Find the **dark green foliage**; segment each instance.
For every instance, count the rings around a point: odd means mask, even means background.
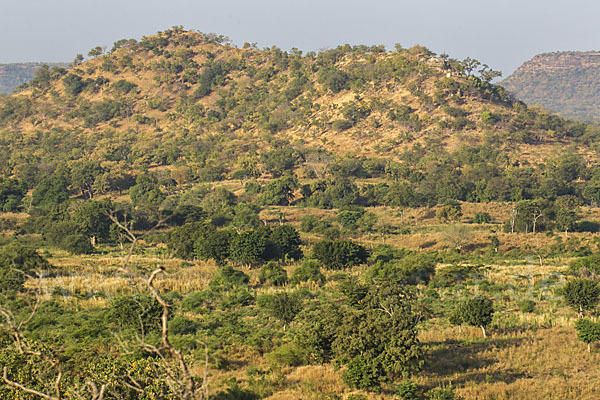
[[[573,260],[569,264],[569,273],[580,276],[600,276],[600,253],[596,253],[589,256],[580,258]]]
[[[457,399],[457,395],[455,393],[453,385],[449,385],[445,386],[439,388],[433,389],[426,394],[427,398],[431,400],[453,400]]]
[[[531,313],[535,311],[535,307],[536,305],[535,301],[527,299],[519,302],[518,301],[518,306],[521,312],[527,313]]]
[[[205,66],[199,78],[199,85],[194,94],[197,97],[202,97],[206,96],[211,93],[214,87],[221,85],[225,82],[225,76],[227,72],[225,64],[220,61],[209,61]]]
[[[434,288],[449,287],[456,285],[471,279],[481,278],[481,275],[479,271],[479,267],[475,266],[455,265],[457,266],[451,266],[438,270],[429,285]]]
[[[259,280],[261,284],[266,284],[274,286],[280,286],[286,284],[288,281],[287,272],[277,263],[272,261],[263,265],[260,270],[259,276]]]
[[[591,343],[595,342],[600,341],[600,323],[596,322],[586,319],[578,319],[575,324],[575,326],[578,335],[578,339],[582,341],[588,345],[588,351],[589,351]]]
[[[488,223],[492,220],[491,219],[490,215],[486,212],[479,212],[475,213],[473,220],[474,223],[481,224]]]
[[[381,382],[400,376],[417,368],[420,352],[416,335],[416,327],[419,317],[415,311],[412,296],[399,285],[386,283],[370,286],[359,308],[345,314],[341,325],[337,332],[337,336],[333,346],[339,360],[345,363],[353,363],[359,376],[371,383],[370,390],[376,390]],[[350,383],[354,385],[363,384],[365,381],[353,379]],[[372,380],[377,376],[377,381]]]
[[[339,304],[327,302],[321,305],[305,310],[299,314],[297,319],[298,325],[295,331],[294,337],[299,346],[306,353],[308,361],[314,363],[320,363],[329,362],[335,355],[332,347],[337,335],[337,330],[341,324],[343,312]]]
[[[90,241],[89,237],[85,235],[80,233],[70,234],[62,238],[59,247],[73,254],[89,254],[93,253],[94,249]]]
[[[176,207],[173,211],[172,215],[169,217],[168,222],[170,225],[174,225],[179,226],[188,223],[197,222],[201,222],[206,218],[206,214],[201,207],[193,205],[181,205]]]
[[[600,300],[600,286],[597,281],[583,278],[577,278],[567,282],[560,292],[562,294],[567,305],[571,306],[573,309],[581,315],[586,311],[589,311],[595,308],[598,304]]]
[[[328,181],[317,181],[308,186],[303,187],[303,194],[308,205],[320,208],[341,208],[347,206],[357,205],[359,202],[359,188],[349,179],[345,177],[344,178]]]
[[[332,123],[332,127],[335,131],[340,132],[344,131],[348,129],[352,128],[353,125],[351,121],[341,119],[343,120],[336,120]]]
[[[281,321],[285,324],[289,324],[303,308],[303,302],[298,293],[281,292],[271,295],[262,295],[257,298],[257,305],[262,309],[264,309],[267,314]]]
[[[456,202],[452,202],[441,207],[436,213],[437,218],[442,222],[459,221],[462,216],[462,212],[461,205]]]
[[[300,230],[303,232],[311,232],[318,225],[319,221],[319,220],[316,216],[312,215],[303,215],[301,219],[301,223]]]
[[[200,240],[202,243],[215,232],[215,228],[211,225],[204,222],[191,222],[175,228],[169,232],[168,246],[173,255],[185,259],[193,259],[194,255],[195,247]],[[205,255],[201,251],[200,255]],[[207,254],[205,258],[210,258]]]
[[[160,329],[161,323],[162,307],[152,296],[148,295],[137,294],[135,295],[127,295],[116,297],[112,299],[109,306],[106,311],[106,322],[122,330],[128,330],[139,331],[141,328],[146,333]]]
[[[209,290],[203,291],[195,291],[190,293],[184,297],[181,303],[181,308],[186,311],[200,313],[205,306],[211,295]]]
[[[233,213],[233,207],[237,202],[237,197],[230,191],[223,187],[218,187],[207,193],[202,200],[200,204],[203,210],[207,212],[209,216],[214,218],[219,216],[228,217]]]
[[[321,284],[325,282],[325,276],[321,273],[320,268],[319,262],[315,260],[304,260],[300,266],[295,269],[292,275],[291,280],[292,284],[297,284],[301,282],[315,282]]]
[[[240,203],[235,206],[233,210],[234,215],[233,215],[231,223],[235,228],[237,230],[244,230],[255,229],[262,225],[262,223],[259,217],[260,207],[256,205],[249,203]]]
[[[378,390],[378,389],[385,379],[385,371],[380,363],[374,359],[368,359],[361,355],[357,355],[346,364],[346,370],[342,377],[345,384],[352,388],[363,390]]]
[[[88,243],[90,237],[94,237],[99,241],[109,241],[111,234],[111,227],[114,223],[109,219],[108,214],[112,207],[111,203],[94,201],[77,202],[71,221],[77,226],[77,232],[88,236]]]
[[[435,273],[435,269],[437,262],[437,258],[435,254],[411,254],[399,260],[385,262],[381,261],[371,266],[367,272],[366,277],[372,281],[376,282],[389,281],[394,281],[412,285],[421,284],[427,284]]]
[[[235,288],[247,286],[249,281],[249,276],[241,271],[237,270],[230,266],[226,265],[220,269],[218,274],[212,279],[209,285],[211,289],[219,291],[227,291]]]
[[[168,322],[169,333],[175,335],[187,335],[194,334],[199,326],[195,322],[180,316],[175,316]]]
[[[263,165],[265,172],[270,173],[275,177],[278,177],[282,175],[287,171],[293,168],[301,162],[303,158],[301,154],[293,148],[287,147],[283,147],[274,149],[262,155]]]
[[[335,93],[339,92],[347,87],[348,76],[345,72],[334,67],[328,67],[321,70],[319,74],[318,81],[320,83],[328,89]]]
[[[75,96],[82,92],[86,85],[85,84],[80,76],[72,74],[67,74],[63,79],[64,88],[66,93],[70,95]]]
[[[299,247],[302,243],[298,232],[292,225],[279,225],[271,229],[270,240],[276,245],[281,261],[284,262],[288,259],[294,259],[296,260],[302,258],[303,254]]]
[[[341,305],[334,303],[320,304],[301,313],[297,318],[298,326],[295,331],[296,342],[307,353],[309,361],[326,362],[332,358],[348,367],[343,376],[346,383],[351,386],[368,390],[378,390],[381,384],[418,368],[420,352],[416,335],[416,326],[420,316],[414,309],[414,300],[411,294],[403,290],[400,285],[385,283],[366,287],[361,302],[350,305]]]
[[[82,193],[82,196],[92,199],[95,194],[95,188],[94,184],[97,178],[105,172],[104,170],[97,161],[78,161],[71,164],[70,169],[70,179],[72,188]]]
[[[365,213],[364,209],[344,209],[339,211],[337,218],[343,227],[354,231],[357,227],[358,222]]]
[[[316,243],[313,247],[313,257],[320,261],[327,269],[341,269],[360,264],[365,263],[368,257],[368,251],[362,246],[350,241],[345,241],[337,240],[335,241],[324,241]]]
[[[35,249],[23,245],[17,242],[12,242],[0,247],[0,293],[5,293],[19,291],[23,289],[23,285],[28,275],[35,277],[38,272],[42,272],[49,269],[50,265],[46,259],[39,255]]]
[[[485,327],[489,325],[493,319],[494,309],[492,300],[481,296],[478,296],[466,299],[459,303],[452,312],[449,317],[450,323],[457,325],[464,325],[462,324],[481,327],[484,337],[486,336]]]
[[[0,177],[0,209],[4,212],[14,212],[18,211],[21,205],[21,202],[27,190],[25,185],[21,180]]]
[[[400,400],[419,400],[420,398],[418,394],[418,386],[414,383],[410,381],[404,381],[399,383],[396,389],[396,393]]]
[[[68,183],[64,177],[57,175],[51,175],[39,181],[41,182],[35,187],[32,196],[32,204],[36,206],[45,207],[62,203],[69,198],[69,193],[67,189]]]
[[[236,234],[228,229],[216,230],[209,228],[199,234],[194,244],[194,253],[198,259],[205,260],[214,259],[217,265],[224,265],[230,254],[231,244]]]
[[[146,204],[149,205],[158,206],[165,198],[165,196],[158,184],[158,180],[154,176],[147,174],[137,176],[136,180],[136,184],[129,189],[129,193],[131,200],[134,205]]]
[[[266,227],[243,232],[233,237],[231,241],[230,250],[231,259],[242,264],[255,264],[265,260],[269,259],[269,250],[272,250],[269,245],[270,230]]]
[[[260,202],[265,205],[289,205],[293,197],[293,192],[298,186],[298,181],[296,175],[289,174],[279,178],[275,179],[268,183],[262,188],[262,192],[260,196]]]
[[[127,94],[133,90],[137,88],[137,85],[133,83],[127,81],[123,79],[122,79],[118,81],[114,83],[113,82],[112,88],[117,92],[124,95]]]

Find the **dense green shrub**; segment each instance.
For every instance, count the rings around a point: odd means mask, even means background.
[[[318,261],[314,260],[304,260],[300,266],[295,269],[292,275],[291,280],[292,284],[297,284],[301,282],[310,282],[308,281],[319,283],[321,284],[325,282],[325,276],[321,273],[320,269],[320,265]]]
[[[489,213],[485,212],[478,212],[474,214],[473,222],[480,224],[489,223],[491,220]]]
[[[85,235],[80,233],[66,235],[60,242],[60,248],[61,248],[73,254],[90,254],[95,250],[90,241],[90,238]]]
[[[298,293],[281,292],[270,295],[262,295],[257,298],[257,305],[271,316],[281,321],[285,324],[289,324],[303,308],[303,302]]]
[[[47,270],[51,267],[48,261],[37,253],[35,249],[23,245],[17,242],[12,242],[0,247],[0,293],[6,293],[10,292],[21,291],[28,275],[33,276]]]
[[[138,330],[143,329],[144,332],[156,331],[160,329],[161,323],[162,307],[151,295],[137,294],[135,295],[125,295],[116,297],[112,299],[106,311],[106,321],[111,325],[123,330]]]
[[[341,269],[360,264],[365,263],[368,257],[368,251],[362,246],[350,241],[345,241],[337,240],[335,241],[324,241],[316,243],[313,247],[313,257],[320,261],[327,269]]]
[[[236,234],[228,229],[216,230],[206,229],[203,233],[199,235],[194,244],[194,253],[198,259],[205,260],[214,259],[217,265],[224,265],[230,254],[231,243]]]
[[[287,272],[277,263],[272,261],[263,265],[260,270],[259,276],[259,280],[261,284],[266,284],[274,286],[280,286],[286,284],[288,281]]]

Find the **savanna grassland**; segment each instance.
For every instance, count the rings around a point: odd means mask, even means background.
[[[406,399],[595,399],[600,392],[598,303],[599,299],[600,166],[596,152],[600,128],[563,119],[541,109],[528,107],[491,82],[498,74],[474,59],[458,60],[419,47],[343,46],[316,54],[245,45],[236,49],[224,37],[174,29],[137,40],[121,40],[111,50],[92,48],[88,60],[78,56],[69,69],[44,68],[18,93],[0,98],[0,340],[0,399]]]

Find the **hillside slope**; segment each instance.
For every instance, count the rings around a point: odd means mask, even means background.
[[[68,71],[61,68],[41,69],[24,92],[0,99],[0,167],[3,174],[30,174],[55,168],[58,163],[76,159],[96,160],[109,169],[133,169],[151,166],[186,165],[194,171],[216,169],[231,173],[242,154],[260,154],[285,144],[305,152],[324,151],[337,156],[348,154],[399,160],[408,150],[423,155],[455,151],[463,147],[483,145],[505,152],[509,164],[542,160],[557,146],[591,142],[599,135],[598,130],[586,125],[567,122],[555,116],[512,100],[501,87],[488,83],[486,67],[479,78],[471,72],[478,67],[474,60],[459,61],[436,56],[423,46],[386,52],[382,46],[344,46],[320,53],[283,52],[275,47],[263,50],[231,47],[220,37],[173,29],[140,40],[122,40],[107,54],[101,54]]]
[[[64,63],[49,63],[31,62],[29,63],[20,63],[0,64],[0,94],[9,94],[19,86],[22,84],[27,83],[33,79],[38,69],[44,65],[64,67],[68,64]]]
[[[545,108],[556,112],[566,117],[582,121],[600,122],[600,52],[591,51],[589,52],[561,52],[547,53],[538,55],[518,68],[514,73],[500,83],[504,87],[526,103],[531,105],[538,104]]]

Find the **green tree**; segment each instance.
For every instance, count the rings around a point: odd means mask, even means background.
[[[292,225],[279,225],[272,228],[270,239],[277,247],[281,262],[285,262],[287,258],[298,259],[302,258],[302,253],[300,246],[302,243],[298,231]]]
[[[348,385],[359,389],[378,390],[382,382],[391,381],[405,374],[416,371],[419,367],[419,361],[421,354],[416,327],[422,316],[416,309],[414,296],[400,285],[387,282],[370,286],[361,302],[345,312],[331,347],[338,361],[346,364],[347,370],[342,377]]]
[[[477,296],[460,302],[450,315],[450,323],[457,325],[464,325],[477,326],[481,328],[484,337],[487,337],[485,328],[490,324],[493,318],[494,310],[492,300],[481,296]]]
[[[217,265],[222,266],[230,256],[230,252],[231,244],[237,234],[228,229],[214,230],[210,229],[198,237],[194,244],[195,254],[199,259],[203,260],[214,259]]]
[[[327,269],[341,269],[360,264],[365,263],[368,257],[368,251],[362,246],[350,241],[345,241],[337,240],[335,241],[323,241],[316,243],[313,247],[313,257],[320,261]]]
[[[260,228],[243,232],[232,238],[230,249],[230,253],[231,259],[242,264],[249,265],[259,263],[269,258],[269,251],[273,249],[269,241],[270,229],[266,228]]]
[[[575,325],[578,335],[578,339],[582,341],[587,344],[587,349],[589,353],[591,350],[591,343],[595,342],[600,341],[600,323],[596,322],[586,319],[578,319]]]
[[[212,254],[209,254],[209,250],[199,248],[204,245],[207,237],[212,236],[216,229],[211,225],[204,222],[191,222],[178,227],[173,228],[169,234],[168,241],[168,246],[173,256],[185,259],[193,259],[194,255],[200,254],[203,259],[211,258]]]
[[[27,190],[25,185],[21,180],[0,177],[0,210],[7,212],[16,212],[20,208],[22,200]]]
[[[59,175],[51,175],[39,181],[41,182],[35,187],[32,196],[32,204],[36,206],[47,207],[51,205],[59,204],[65,201],[69,198],[69,193],[67,189],[68,183],[66,179]]]
[[[143,174],[136,177],[136,184],[129,189],[129,193],[131,200],[134,205],[147,205],[156,206],[160,205],[165,198],[165,196],[158,184],[158,180],[153,175]]]
[[[298,180],[296,176],[292,174],[287,174],[280,178],[275,179],[268,183],[264,186],[259,201],[265,205],[289,205],[293,197],[294,190],[298,188]]]
[[[94,240],[105,241],[109,240],[111,233],[111,227],[113,223],[108,216],[109,211],[112,207],[112,205],[105,201],[83,201],[75,204],[72,220],[77,227],[78,232],[88,236],[88,242],[90,237],[94,237]]]
[[[281,293],[262,295],[257,298],[257,305],[271,316],[281,321],[286,325],[290,323],[303,308],[303,302],[301,297],[297,293],[279,292]]]
[[[566,303],[576,311],[581,316],[583,316],[584,312],[594,309],[598,304],[600,300],[600,286],[597,281],[583,278],[578,278],[568,281],[560,292],[562,294]]]

